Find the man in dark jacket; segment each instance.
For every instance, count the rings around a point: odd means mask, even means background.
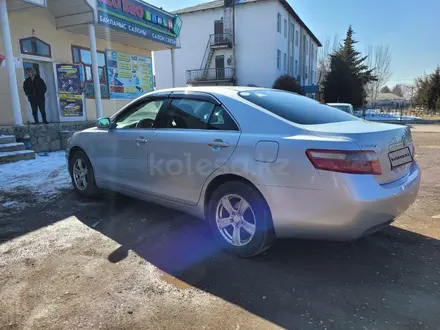
[[[47,90],[46,85],[44,81],[36,72],[33,68],[27,68],[26,73],[28,77],[23,84],[23,89],[30,103],[35,123],[39,123],[38,116],[38,109],[40,110],[42,118],[44,123],[47,124],[45,106],[45,94]]]

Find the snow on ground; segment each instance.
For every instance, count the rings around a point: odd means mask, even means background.
[[[35,160],[27,160],[6,164],[0,165],[0,214],[4,212],[18,211],[31,202],[37,203],[46,202],[61,193],[61,189],[71,187],[70,178],[68,174],[65,155],[64,151],[37,154]],[[19,192],[24,192],[31,197],[26,200],[22,200],[23,194]]]
[[[374,109],[366,109],[365,112],[365,120],[374,121],[382,121],[396,120],[394,121],[403,120],[407,121],[419,119],[421,118],[414,116],[400,116],[400,112],[396,112],[382,113],[379,112]],[[361,117],[364,115],[361,111],[357,111],[356,114]]]

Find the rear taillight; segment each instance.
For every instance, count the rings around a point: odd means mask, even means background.
[[[354,174],[368,174],[381,175],[382,173],[379,160],[375,151],[353,151],[317,149],[310,149],[305,152],[307,156],[315,168],[322,170]]]

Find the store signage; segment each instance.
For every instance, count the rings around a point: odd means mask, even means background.
[[[304,93],[318,93],[319,91],[319,86],[317,85],[312,85],[314,84],[307,86],[301,86],[301,90],[302,89]]]
[[[110,92],[110,99],[134,99],[145,93],[149,92],[153,90],[153,82],[152,59],[148,57],[125,53],[109,49],[106,49],[106,62]]]
[[[176,25],[176,17],[166,13],[147,4],[136,0],[98,0],[98,23],[133,34],[160,42],[172,46],[176,45],[176,40],[177,34],[180,30],[181,23]]]

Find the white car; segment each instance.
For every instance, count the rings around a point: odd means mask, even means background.
[[[327,105],[338,109],[348,113],[350,114],[354,114],[354,110],[352,105],[348,103],[327,103]]]

